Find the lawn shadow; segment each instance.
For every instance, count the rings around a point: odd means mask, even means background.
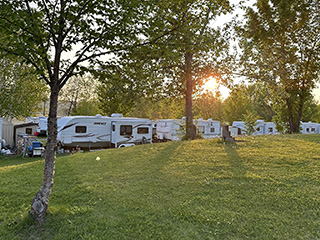
[[[0,168],[5,167],[11,166],[15,166],[24,164],[34,162],[41,160],[43,160],[43,158],[39,157],[27,157],[23,158],[20,156],[0,156]]]
[[[225,145],[225,151],[227,154],[228,159],[228,163],[230,167],[230,169],[233,174],[235,178],[244,178],[247,170],[243,163],[243,162],[237,151],[238,146],[237,145],[236,143],[232,142],[226,142]]]
[[[160,151],[159,152],[159,153],[154,156],[154,157],[150,159],[150,164],[153,165],[156,160],[160,168],[158,170],[162,169],[162,168],[175,153],[178,148],[179,148],[182,143],[181,141],[177,141],[169,144],[163,143],[166,144],[165,148]],[[160,158],[162,164],[159,165],[159,161]]]

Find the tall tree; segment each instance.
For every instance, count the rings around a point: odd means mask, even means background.
[[[193,123],[193,95],[197,88],[202,83],[204,78],[211,76],[221,76],[220,72],[226,72],[221,61],[224,57],[228,49],[228,45],[225,38],[227,34],[222,36],[220,29],[215,29],[213,25],[218,16],[232,11],[229,1],[221,0],[195,0],[193,1],[181,1],[179,5],[169,6],[169,11],[172,12],[172,23],[182,13],[185,17],[182,26],[166,40],[167,47],[164,48],[171,54],[163,54],[163,59],[173,59],[173,66],[175,66],[175,76],[178,76],[180,87],[184,94],[185,98],[186,132],[186,139],[192,139],[196,138],[196,129]]]
[[[289,132],[297,134],[300,130],[300,123],[303,114],[305,103],[312,98],[311,91],[315,86],[315,82],[318,81],[320,57],[320,8],[318,0],[258,0],[256,4],[256,8],[248,7],[246,14],[246,20],[240,31],[242,38],[240,44],[243,50],[242,60],[245,74],[253,80],[262,81],[267,84],[273,95],[275,109],[277,113],[280,122],[284,122],[288,124]]]
[[[47,87],[44,82],[39,80],[32,67],[22,62],[19,58],[13,57],[1,57],[0,62],[0,117],[4,117],[6,120],[10,121],[14,118],[25,118],[30,116],[40,111],[40,106],[42,101],[46,99],[48,92]]]
[[[199,89],[198,86],[202,84],[204,79],[210,76],[221,76],[221,72],[227,72],[222,61],[226,56],[224,55],[228,50],[227,34],[223,35],[221,29],[214,28],[214,23],[217,17],[233,10],[228,0],[177,0],[173,1],[161,1],[157,2],[158,10],[153,21],[150,23],[150,27],[143,33],[146,38],[153,38],[154,34],[159,29],[176,30],[160,39],[154,44],[137,48],[128,55],[123,55],[124,67],[121,67],[122,73],[131,63],[134,70],[130,76],[124,75],[119,73],[118,76],[130,80],[127,84],[119,85],[119,81],[112,81],[108,80],[111,84],[110,88],[120,94],[120,99],[122,99],[126,92],[129,100],[127,105],[134,105],[136,93],[136,85],[141,86],[147,85],[150,91],[139,96],[144,97],[148,94],[168,97],[180,95],[184,95],[185,101],[185,110],[187,135],[186,139],[192,139],[196,137],[196,129],[193,124],[193,112],[192,107],[194,99],[193,94]],[[159,88],[164,88],[168,91],[157,91]],[[143,83],[142,79],[148,79],[147,84]],[[142,68],[145,74],[140,74]],[[128,75],[128,70],[124,72]]]
[[[55,164],[55,151],[57,143],[57,105],[59,92],[72,76],[79,74],[86,69],[86,64],[93,64],[100,57],[112,53],[116,53],[153,42],[149,39],[140,39],[140,34],[147,24],[146,18],[155,16],[152,2],[136,0],[121,1],[115,0],[72,0],[68,1],[62,0],[58,1],[54,0],[1,0],[0,5],[0,51],[4,51],[10,54],[20,56],[35,68],[37,72],[50,87],[50,104],[48,120],[48,138],[46,146],[46,151],[43,182],[41,187],[32,202],[30,213],[39,221],[43,221],[48,207],[49,199],[52,190]],[[159,33],[158,38],[166,33]]]

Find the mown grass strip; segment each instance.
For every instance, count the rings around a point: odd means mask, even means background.
[[[284,136],[273,136],[247,137],[236,143],[225,144],[217,140],[202,140],[148,145],[86,153],[82,153],[57,158],[55,182],[50,202],[49,213],[45,226],[39,226],[28,217],[29,204],[41,184],[43,160],[38,160],[29,164],[25,162],[10,168],[0,164],[0,180],[6,183],[0,186],[0,235],[8,239],[247,239],[320,239],[320,183],[319,179],[320,155],[320,135],[304,135]]]

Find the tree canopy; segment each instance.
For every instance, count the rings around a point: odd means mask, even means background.
[[[289,132],[299,132],[305,102],[312,98],[311,91],[319,79],[320,47],[320,13],[319,2],[316,0],[294,0],[290,1],[258,0],[256,4],[256,8],[248,7],[246,13],[246,20],[243,25],[239,30],[242,38],[240,44],[243,50],[243,54],[241,60],[243,64],[244,74],[253,80],[264,82],[272,93],[274,101],[274,106],[280,122],[288,123],[289,128]]]
[[[19,58],[9,56],[0,58],[0,117],[3,117],[10,121],[14,118],[21,119],[34,115],[40,111],[43,103],[48,97],[48,89],[44,82],[39,80],[32,67],[22,62]]]

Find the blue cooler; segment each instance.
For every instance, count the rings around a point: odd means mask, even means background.
[[[44,148],[42,147],[42,143],[38,141],[33,141],[32,144],[33,152],[33,156],[41,156],[43,151],[44,151]]]

